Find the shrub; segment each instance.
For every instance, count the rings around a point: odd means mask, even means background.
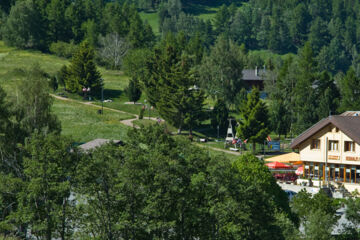
[[[77,51],[79,47],[78,45],[74,44],[74,42],[67,43],[65,42],[60,41],[51,43],[49,48],[50,52],[60,57],[69,58],[71,58],[73,54],[73,53]]]
[[[145,110],[145,109],[144,105],[140,110],[139,119],[143,119],[144,114]]]

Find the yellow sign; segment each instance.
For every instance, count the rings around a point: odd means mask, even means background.
[[[341,158],[338,156],[332,155],[328,155],[328,159],[331,160],[338,160]]]
[[[346,160],[351,161],[359,161],[360,159],[360,157],[352,157],[348,156],[347,155]]]

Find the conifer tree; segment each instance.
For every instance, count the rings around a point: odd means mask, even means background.
[[[81,93],[83,88],[90,88],[90,95],[99,95],[102,85],[100,72],[97,69],[93,59],[94,59],[94,50],[92,49],[87,41],[86,41],[81,44],[79,49],[74,55],[68,68],[68,73],[65,81],[66,89],[71,92],[76,93]]]
[[[236,129],[238,136],[243,139],[248,139],[248,142],[252,142],[253,153],[256,149],[256,143],[263,143],[267,135],[270,133],[269,128],[268,115],[268,111],[266,106],[264,102],[260,98],[260,94],[258,88],[253,88],[251,92],[247,97],[247,103],[244,109],[241,110],[241,117],[239,125]]]
[[[340,111],[355,110],[360,109],[360,78],[356,76],[354,69],[351,67],[347,72],[346,76],[340,81],[340,88],[341,98]]]
[[[146,93],[150,103],[156,107],[162,117],[169,123],[178,128],[179,134],[184,127],[189,129],[191,135],[192,127],[197,124],[203,115],[202,109],[204,104],[205,97],[203,91],[196,86],[198,80],[192,69],[192,61],[186,54],[182,55],[186,47],[186,42],[182,35],[178,35],[176,39],[171,33],[155,51],[154,55],[148,63],[147,67],[149,74],[149,78],[144,83]]]
[[[317,120],[316,111],[316,101],[315,92],[313,86],[317,74],[316,69],[316,63],[313,57],[313,52],[309,42],[307,42],[304,47],[304,48],[299,51],[299,57],[298,66],[296,70],[296,82],[294,92],[294,116],[296,119],[294,126],[295,133],[300,133],[314,124]]]
[[[215,104],[214,108],[212,112],[211,121],[211,125],[213,129],[217,129],[215,128],[219,127],[219,129],[222,133],[226,129],[228,121],[228,113],[229,111],[224,100],[222,99],[218,99]]]
[[[127,96],[128,94],[129,101],[134,102],[134,103],[140,99],[142,93],[139,85],[139,81],[135,78],[132,78],[129,82],[129,84],[126,90]]]
[[[318,100],[317,112],[318,114],[318,119],[321,119],[326,117],[330,114],[336,114],[339,106],[340,94],[338,89],[333,79],[328,72],[322,72],[319,77],[318,82],[317,80],[316,96]]]

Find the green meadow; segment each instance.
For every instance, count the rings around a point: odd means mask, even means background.
[[[61,121],[62,129],[62,134],[68,136],[72,136],[75,141],[80,142],[86,142],[96,138],[117,139],[124,139],[129,128],[121,123],[119,121],[135,117],[133,115],[111,111],[105,109],[103,114],[99,114],[96,112],[100,109],[98,107],[70,101],[66,101],[55,99],[53,106],[53,110]]]
[[[61,121],[62,125],[62,133],[65,135],[71,135],[77,142],[83,142],[91,140],[95,138],[99,138],[122,139],[126,134],[128,127],[120,123],[121,120],[132,118],[134,115],[108,111],[104,110],[104,115],[100,115],[96,112],[98,108],[90,105],[86,105],[74,102],[54,99],[53,110]],[[0,40],[0,84],[5,90],[9,96],[9,99],[16,94],[18,82],[25,77],[25,70],[36,64],[38,64],[47,74],[53,75],[65,64],[69,64],[69,60],[52,55],[42,53],[38,51],[19,50],[5,46]],[[107,70],[103,68],[99,68],[105,83],[104,93],[106,98],[108,98],[126,101],[123,90],[128,84],[128,78],[120,71]],[[67,94],[69,98],[82,99],[77,95]],[[136,106],[137,108],[129,112],[138,113],[141,106]],[[60,86],[58,93],[62,91]]]

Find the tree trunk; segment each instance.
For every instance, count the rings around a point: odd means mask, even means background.
[[[66,224],[66,213],[67,199],[65,198],[64,197],[62,209],[63,214],[62,219],[62,223],[61,236],[61,240],[65,240]]]

